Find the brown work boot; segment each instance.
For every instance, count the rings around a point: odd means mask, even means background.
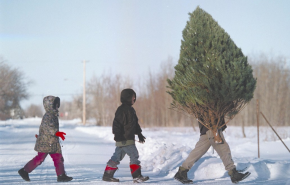
[[[234,183],[237,183],[243,180],[248,177],[251,173],[249,172],[247,172],[244,174],[237,171],[235,167],[234,169],[228,171],[229,176],[231,177],[231,181]]]
[[[193,184],[193,181],[189,179],[188,180],[187,173],[189,170],[184,168],[180,166],[178,171],[175,175],[174,178],[184,184]]]

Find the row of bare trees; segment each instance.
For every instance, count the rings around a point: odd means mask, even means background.
[[[256,110],[257,106],[256,105],[258,99],[259,103],[260,110],[266,115],[267,119],[277,126],[290,126],[290,116],[289,112],[290,108],[290,70],[285,57],[278,57],[272,58],[262,55],[258,58],[250,58],[249,61],[252,65],[254,73],[254,75],[257,79],[257,85],[256,89],[254,93],[254,97],[250,103],[246,106],[244,110],[239,113],[234,119],[231,124],[238,125],[242,125],[247,126],[256,125]],[[260,118],[260,124],[267,125],[264,119]]]
[[[166,91],[168,90],[167,85],[167,78],[173,78],[174,73],[174,69],[173,62],[172,58],[168,58],[167,61],[163,62],[160,67],[160,70],[155,74],[150,72],[146,80],[140,86],[139,90],[140,98],[138,99],[138,103],[136,103],[135,107],[142,125],[151,127],[154,126],[191,126],[193,123],[198,122],[194,118],[189,116],[182,112],[178,112],[169,108],[172,101],[171,97]]]
[[[191,126],[193,122],[197,122],[193,118],[183,113],[180,113],[170,109],[171,97],[166,93],[167,89],[167,78],[172,78],[174,74],[173,58],[168,58],[167,61],[163,62],[159,71],[155,73],[151,72],[143,79],[139,79],[139,81],[133,81],[129,76],[113,75],[110,73],[104,73],[98,77],[95,76],[90,79],[86,86],[87,87],[86,114],[88,119],[92,118],[97,125],[104,126],[108,126],[112,124],[115,112],[118,106],[121,105],[120,96],[121,91],[126,88],[131,88],[135,90],[137,95],[137,100],[134,106],[138,115],[140,124],[144,127],[161,126]],[[82,118],[82,95],[74,97],[72,102],[63,102],[59,111],[68,113],[65,119]]]
[[[87,84],[87,104],[86,113],[88,119],[93,119],[96,125],[105,126],[111,126],[116,109],[121,104],[120,99],[120,93],[122,89],[131,88],[135,90],[137,94],[137,100],[134,106],[138,115],[140,124],[144,127],[173,126],[197,126],[197,122],[195,118],[184,113],[170,109],[170,105],[172,101],[171,97],[167,92],[167,78],[173,79],[174,73],[174,62],[172,58],[168,58],[165,62],[162,63],[158,72],[148,72],[148,74],[144,79],[132,80],[130,77],[105,73],[100,76],[95,76],[91,78]],[[290,108],[290,74],[289,67],[286,67],[286,63],[285,58],[281,57],[271,58],[263,56],[255,57],[249,58],[249,63],[253,66],[254,75],[257,79],[257,86],[252,101],[228,124],[233,125],[249,126],[256,125],[256,100],[259,99],[260,105],[260,109],[275,126],[290,126],[290,114],[287,113]],[[73,97],[72,102],[62,102],[60,110],[62,117],[67,119],[82,118],[82,95]],[[267,125],[263,119],[259,119],[262,125]]]

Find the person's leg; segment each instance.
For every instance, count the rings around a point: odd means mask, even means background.
[[[201,135],[203,136],[200,136],[199,140],[196,144],[194,149],[191,151],[187,158],[179,168],[178,172],[175,174],[174,178],[184,184],[190,184],[194,182],[188,178],[187,173],[191,168],[197,160],[198,160],[206,153],[210,146],[209,140],[208,139],[206,135]]]
[[[19,175],[23,178],[23,180],[27,181],[31,181],[30,180],[28,173],[32,172],[34,169],[44,161],[47,155],[46,153],[41,153],[39,151],[37,156],[36,156],[31,160],[22,168],[18,171]]]
[[[135,144],[131,145],[123,147],[122,146],[122,150],[129,156],[130,160],[130,164],[132,165],[133,164],[137,164],[138,166],[141,162],[137,159],[139,159],[139,154]]]
[[[196,144],[195,147],[190,153],[185,161],[183,162],[181,167],[183,167],[185,169],[191,169],[191,168],[197,160],[198,160],[207,152],[211,145],[207,136],[206,135],[202,135],[203,136],[200,136],[199,140]]]
[[[48,154],[46,153],[44,153],[38,152],[38,154],[24,166],[24,170],[28,173],[32,172],[33,170],[43,162]]]
[[[55,169],[57,176],[61,175],[65,173],[64,166],[64,159],[61,153],[54,153],[50,154],[50,155],[54,162]]]
[[[141,173],[141,168],[140,163],[142,163],[138,160],[139,158],[139,154],[135,144],[134,144],[132,145],[131,145],[123,147],[122,148],[130,158],[130,164],[131,174],[133,178],[135,183],[138,183],[143,182],[148,180],[150,178],[147,176],[143,177]]]
[[[214,138],[212,131],[208,130],[206,134],[209,139],[210,143],[213,147],[216,152],[217,152],[221,159],[225,167],[225,170],[229,171],[235,168],[234,161],[232,160],[231,151],[228,144],[225,139],[223,134],[222,131],[219,131],[219,133],[223,141],[223,143],[221,144],[215,143]]]
[[[119,179],[113,178],[114,174],[118,168],[117,166],[124,157],[126,153],[120,148],[122,147],[116,147],[115,151],[112,157],[111,158],[107,163],[107,165],[104,172],[102,179],[103,181],[114,182],[119,182]]]
[[[222,144],[218,144],[214,142],[213,135],[214,134],[210,131],[208,131],[207,134],[214,149],[216,150],[220,157],[224,165],[226,170],[227,170],[232,182],[235,183],[236,183],[243,180],[249,176],[251,174],[248,172],[244,173],[246,174],[241,173],[236,170],[236,165],[235,167],[234,162],[232,159],[231,152],[229,146],[224,137],[222,132],[220,130],[219,133],[223,141],[223,143]]]
[[[108,166],[112,167],[117,168],[117,165],[119,165],[121,160],[123,159],[126,153],[123,151],[121,147],[116,147],[115,151],[111,158],[107,163]]]
[[[67,182],[72,180],[73,178],[66,175],[64,167],[64,159],[61,153],[53,153],[51,154],[50,155],[52,159],[53,159],[56,173],[57,177],[57,181],[60,182]]]

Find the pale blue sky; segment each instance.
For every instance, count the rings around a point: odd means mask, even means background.
[[[81,60],[88,60],[87,69],[87,77],[88,81],[93,75],[99,76],[105,71],[110,71],[114,74],[128,75],[135,78],[145,78],[149,70],[158,71],[161,62],[165,60],[170,56],[177,62],[179,55],[182,32],[189,18],[188,13],[194,11],[198,5],[210,14],[226,31],[246,55],[263,53],[275,55],[283,55],[289,58],[290,44],[290,1],[274,0],[169,0],[43,0],[0,0],[0,56],[4,58],[7,63],[22,70],[28,79],[32,80],[34,84],[30,86],[29,91],[32,95],[59,95],[61,99],[70,100],[72,97],[63,94],[74,94],[82,92],[83,65]],[[30,100],[21,102],[23,107],[27,107],[30,103],[42,104],[42,96],[31,96]]]

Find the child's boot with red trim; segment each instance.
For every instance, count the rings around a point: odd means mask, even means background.
[[[132,164],[131,166],[130,164],[131,173],[133,178],[133,182],[136,183],[138,183],[143,182],[148,180],[150,178],[147,176],[143,177],[141,174],[141,166],[136,164]]]
[[[105,169],[104,174],[102,179],[103,181],[112,182],[119,182],[119,179],[117,179],[113,177],[114,175],[114,174],[118,168],[116,167],[111,167],[107,165]]]

